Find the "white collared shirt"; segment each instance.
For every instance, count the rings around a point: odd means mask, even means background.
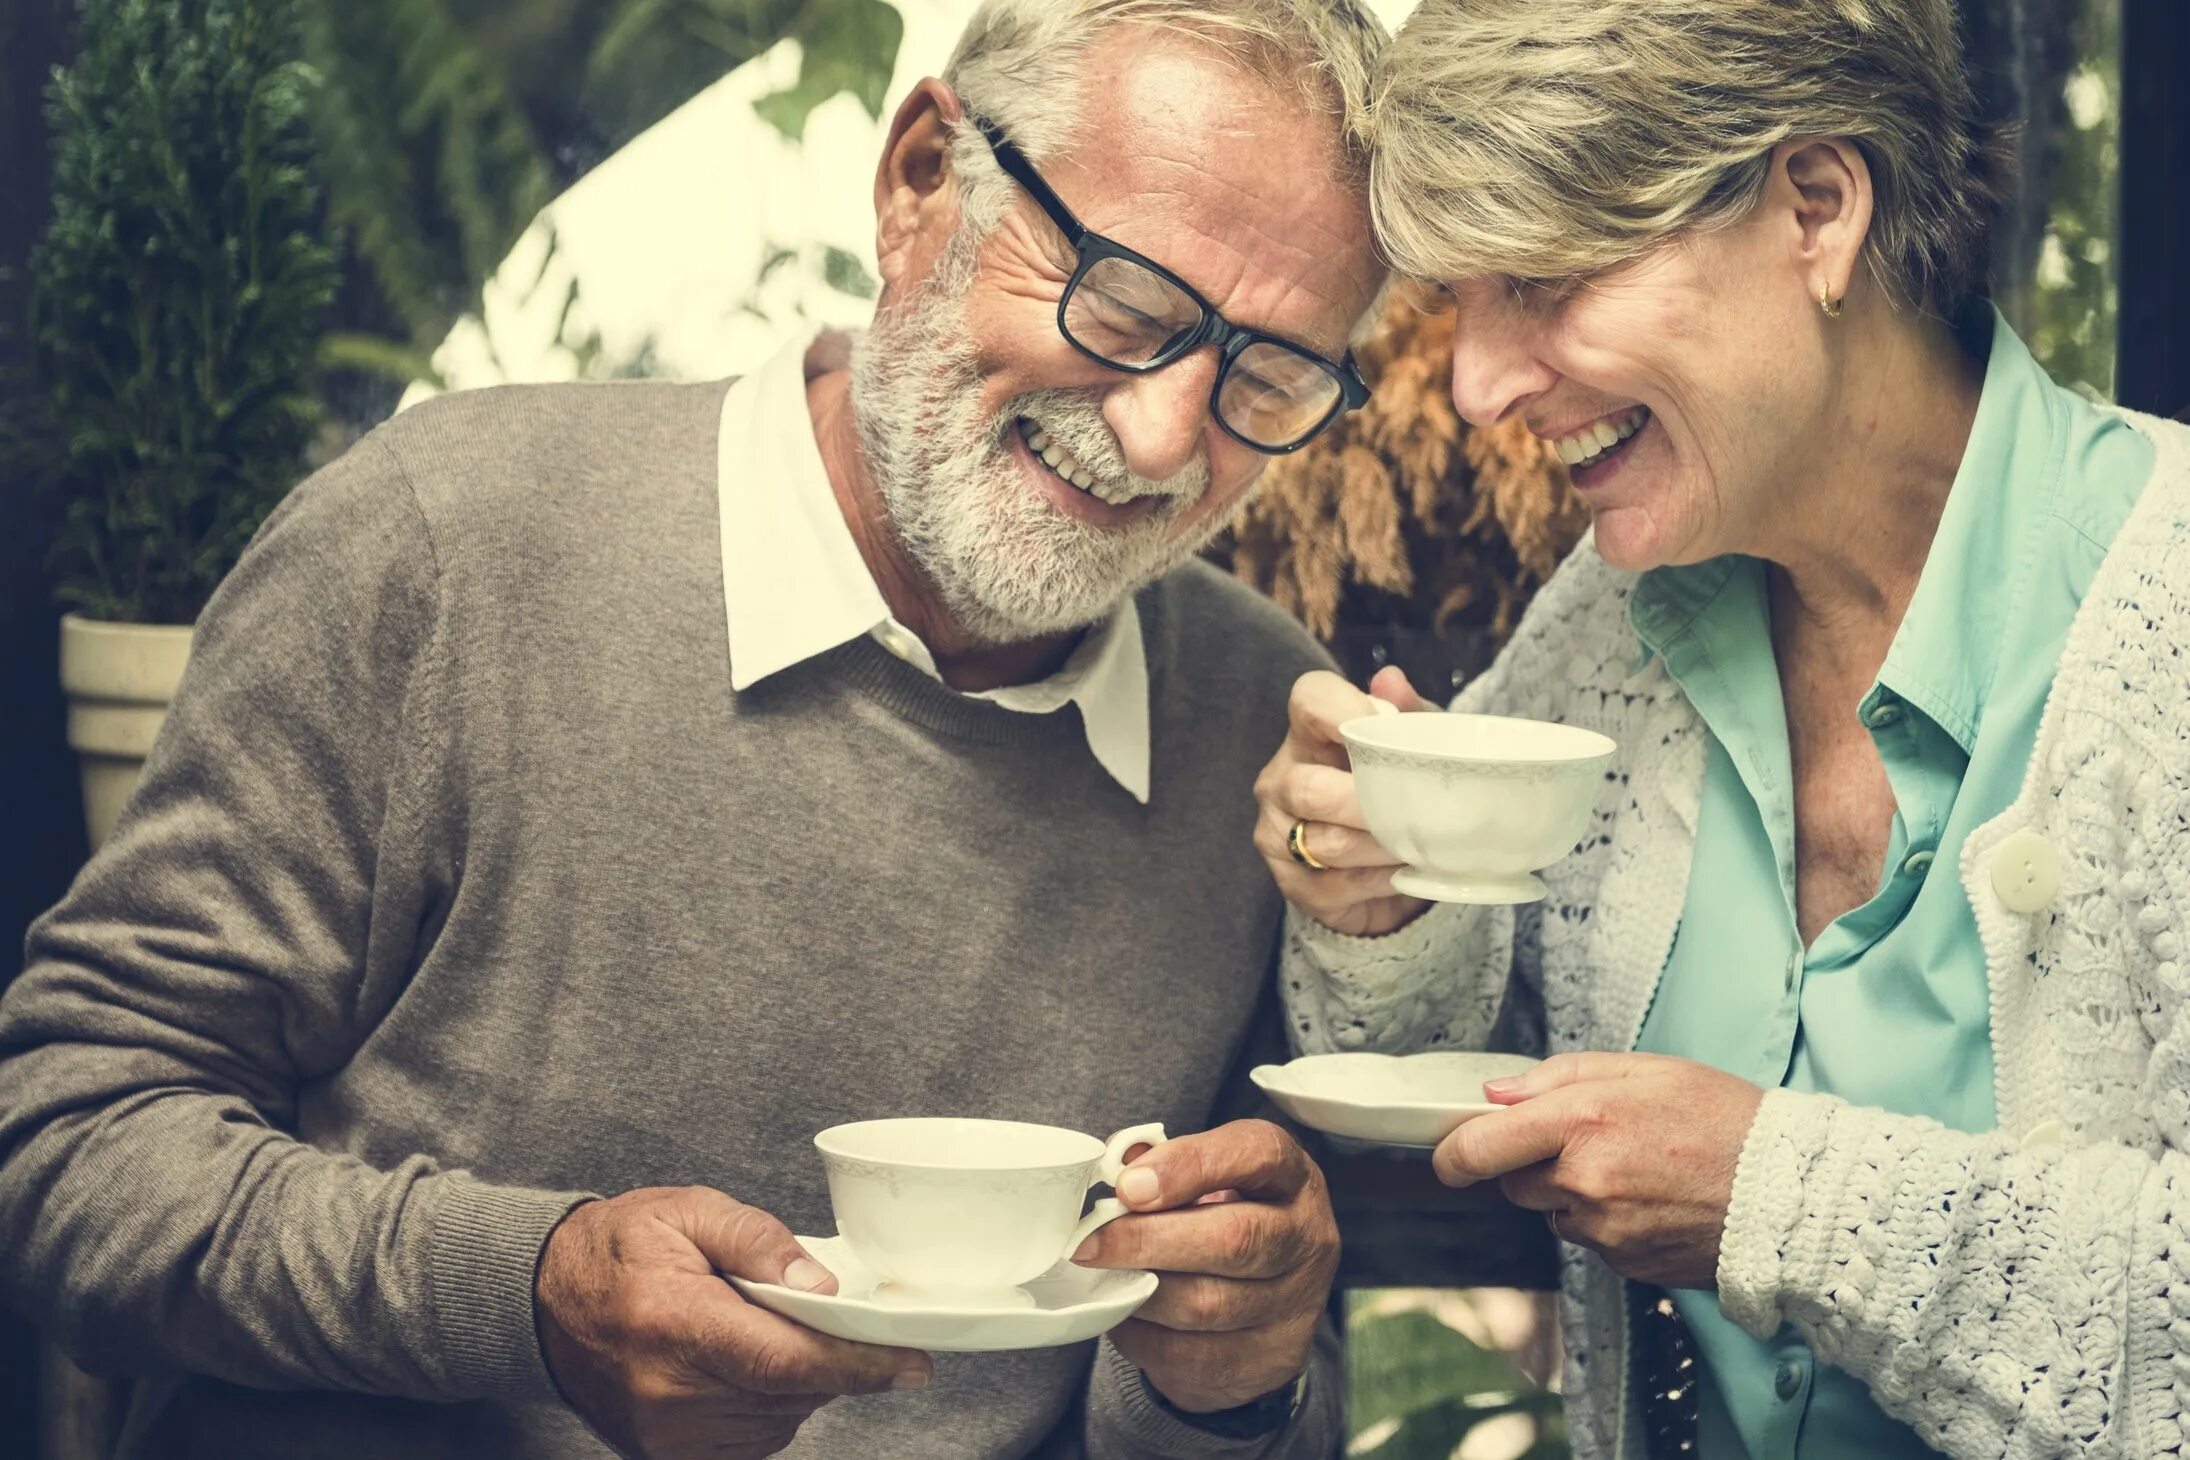
[[[794,340],[765,366],[731,386],[722,405],[718,441],[719,522],[733,688],[738,691],[868,633],[894,654],[940,680],[930,649],[891,614],[840,511],[816,441],[807,398],[813,356],[827,341],[824,333]],[[1138,610],[1129,596],[1115,613],[1087,633],[1057,674],[1032,684],[1006,687],[976,695],[1018,713],[1043,714],[1078,705],[1090,751],[1111,777],[1144,805],[1150,796],[1149,683]]]

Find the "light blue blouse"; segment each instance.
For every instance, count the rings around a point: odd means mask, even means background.
[[[1962,840],[2018,795],[2067,631],[2100,561],[2153,468],[2151,443],[2114,416],[2054,384],[1996,312],[1970,324],[1990,333],[1989,359],[1974,428],[1916,590],[1875,683],[1855,708],[1881,755],[1897,808],[1878,892],[1802,947],[1796,919],[1796,849],[1789,741],[1771,637],[1764,565],[1735,556],[1644,574],[1630,605],[1634,629],[1690,698],[1713,737],[1683,919],[1637,1047],[1707,1062],[1764,1086],[1819,1092],[1977,1132],[1994,1126],[1988,985],[1983,950],[1957,870]],[[1714,1292],[1675,1292],[1703,1368],[1701,1452],[1705,1460],[1819,1460],[1932,1454],[1910,1429],[1882,1413],[1861,1381],[1817,1362],[1791,1326],[1759,1343],[1722,1316]]]

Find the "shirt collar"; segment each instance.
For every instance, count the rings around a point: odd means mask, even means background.
[[[756,372],[734,383],[724,397],[718,431],[718,511],[732,686],[738,692],[861,636],[872,634],[896,655],[939,678],[928,647],[892,617],[842,514],[815,439],[806,391],[835,342],[826,332],[800,336]],[[1091,752],[1109,775],[1144,805],[1151,789],[1149,679],[1138,609],[1129,597],[1112,616],[1090,630],[1058,673],[1034,684],[1007,687],[978,696],[1020,713],[1049,713],[1077,705]]]
[[[1914,704],[1970,753],[1998,663],[2001,635],[2026,590],[2061,480],[2065,427],[2054,385],[1998,311],[1987,305],[1967,320],[1965,338],[1989,346],[1983,387],[1966,448],[1917,585],[1879,674],[1880,685]]]

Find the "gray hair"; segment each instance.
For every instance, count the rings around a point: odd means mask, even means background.
[[[2004,130],[1981,123],[1962,59],[1953,0],[1424,0],[1385,55],[1375,108],[1372,207],[1382,245],[1403,273],[1438,280],[1501,276],[1533,281],[1569,281],[1633,258],[1680,234],[1734,223],[1762,197],[1773,148],[1796,137],[1844,138],[1864,154],[1875,192],[1866,260],[1890,299],[1946,315],[1985,283],[1989,232],[2012,183]]]
[[[969,108],[999,125],[1038,164],[1071,146],[1082,106],[1080,66],[1092,45],[1117,26],[1136,25],[1192,35],[1270,83],[1298,93],[1305,112],[1331,118],[1338,161],[1348,177],[1365,185],[1368,171],[1367,119],[1371,77],[1389,33],[1358,0],[984,0],[969,22],[942,76]],[[1001,217],[1013,193],[977,129],[961,125],[953,134],[952,159],[967,228],[985,235]]]

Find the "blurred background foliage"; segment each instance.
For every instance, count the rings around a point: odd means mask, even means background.
[[[878,120],[904,31],[902,17],[884,0],[307,0],[306,57],[323,80],[313,118],[329,194],[329,218],[343,251],[345,288],[322,358],[337,373],[336,405],[359,426],[381,418],[411,381],[438,383],[432,354],[459,322],[481,313],[481,291],[544,207],[594,166],[724,75],[788,40],[800,49],[796,81],[754,103],[761,120],[796,141],[815,106],[847,92]],[[873,289],[858,261],[829,249],[808,262],[821,285],[864,297]],[[582,360],[598,352],[598,339],[563,340]],[[598,373],[646,373],[640,359],[612,363]],[[572,280],[561,303],[561,318],[572,319],[579,284]],[[771,253],[769,272],[801,260],[794,250]]]

